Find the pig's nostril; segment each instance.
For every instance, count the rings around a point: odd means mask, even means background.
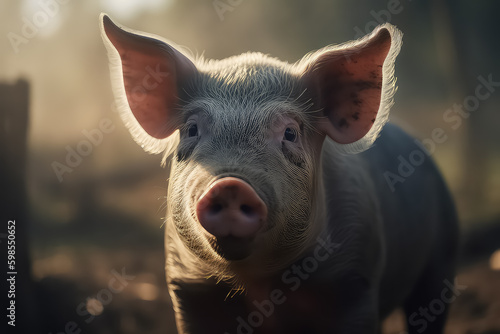
[[[210,213],[215,214],[219,212],[223,209],[223,206],[221,204],[217,203],[214,204],[209,207],[209,209]]]
[[[244,204],[240,206],[240,209],[244,214],[249,215],[253,214],[254,212],[253,208],[251,206]]]

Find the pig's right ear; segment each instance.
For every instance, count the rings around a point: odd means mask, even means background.
[[[370,34],[359,40],[341,45],[327,47],[304,58],[299,64],[299,68],[308,88],[312,91],[317,109],[321,110],[322,115],[317,124],[317,128],[332,139],[339,150],[346,153],[355,153],[368,149],[374,142],[388,118],[389,110],[392,105],[392,99],[396,89],[394,75],[394,62],[401,46],[402,35],[400,31],[390,24],[385,24],[378,27]]]
[[[174,136],[170,137],[181,124],[181,116],[179,110],[180,100],[179,95],[187,81],[196,73],[196,67],[187,57],[157,36],[135,32],[129,29],[118,27],[106,14],[101,14],[100,19],[101,36],[107,49],[110,65],[111,79],[117,107],[124,122],[129,129],[136,142],[148,152],[157,153],[167,150],[173,145]]]

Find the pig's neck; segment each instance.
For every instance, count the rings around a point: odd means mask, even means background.
[[[318,238],[336,245],[335,251],[330,258],[326,261],[329,273],[325,276],[331,277],[340,275],[344,272],[357,272],[361,275],[379,275],[374,272],[381,257],[381,248],[379,234],[381,230],[381,222],[378,201],[369,169],[363,156],[359,154],[349,155],[339,154],[328,140],[323,147],[322,158],[322,179],[325,213],[324,218],[325,224]]]

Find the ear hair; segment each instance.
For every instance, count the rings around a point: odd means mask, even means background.
[[[107,51],[109,62],[110,75],[113,93],[115,98],[116,107],[124,123],[129,130],[136,142],[146,151],[153,154],[164,153],[166,157],[174,151],[178,143],[179,138],[178,130],[176,130],[169,136],[162,139],[154,138],[145,131],[139,123],[130,108],[125,89],[123,76],[122,61],[118,52],[109,39],[105,31],[104,24],[104,20],[109,20],[116,25],[106,13],[101,13],[99,19],[101,36]],[[182,48],[156,35],[133,30],[123,26],[117,25],[121,30],[137,35],[142,36],[161,41],[181,51],[188,59],[192,59],[190,53]]]
[[[402,33],[391,24],[387,23],[379,26],[371,33],[358,40],[345,43],[338,45],[329,46],[307,55],[293,66],[300,75],[307,75],[312,72],[320,70],[317,66],[321,58],[326,54],[330,53],[339,57],[345,57],[347,62],[368,44],[382,29],[386,29],[389,33],[391,38],[391,45],[382,67],[382,78],[381,97],[379,106],[374,123],[366,134],[361,138],[353,142],[347,143],[340,143],[334,140],[333,143],[337,150],[344,153],[356,153],[361,152],[369,148],[375,141],[384,125],[386,124],[389,118],[389,111],[393,104],[393,96],[397,90],[396,83],[396,79],[394,75],[394,65],[396,56],[398,55],[402,44]]]

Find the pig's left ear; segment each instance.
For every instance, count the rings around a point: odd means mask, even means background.
[[[180,110],[181,100],[180,96],[191,78],[197,73],[196,67],[190,59],[160,37],[117,26],[107,15],[101,13],[100,20],[101,35],[107,50],[110,63],[111,79],[117,107],[124,122],[135,140],[142,148],[151,153],[169,152],[176,144],[177,136],[171,136],[182,123]]]
[[[299,64],[303,78],[309,88],[313,90],[318,109],[321,109],[323,114],[318,124],[319,130],[327,135],[333,140],[340,151],[348,153],[356,153],[367,149],[372,145],[388,118],[389,110],[393,103],[393,96],[395,92],[394,63],[402,43],[402,33],[390,24],[386,24],[376,28],[372,33],[359,40],[338,46],[333,46],[325,48],[305,57]]]

